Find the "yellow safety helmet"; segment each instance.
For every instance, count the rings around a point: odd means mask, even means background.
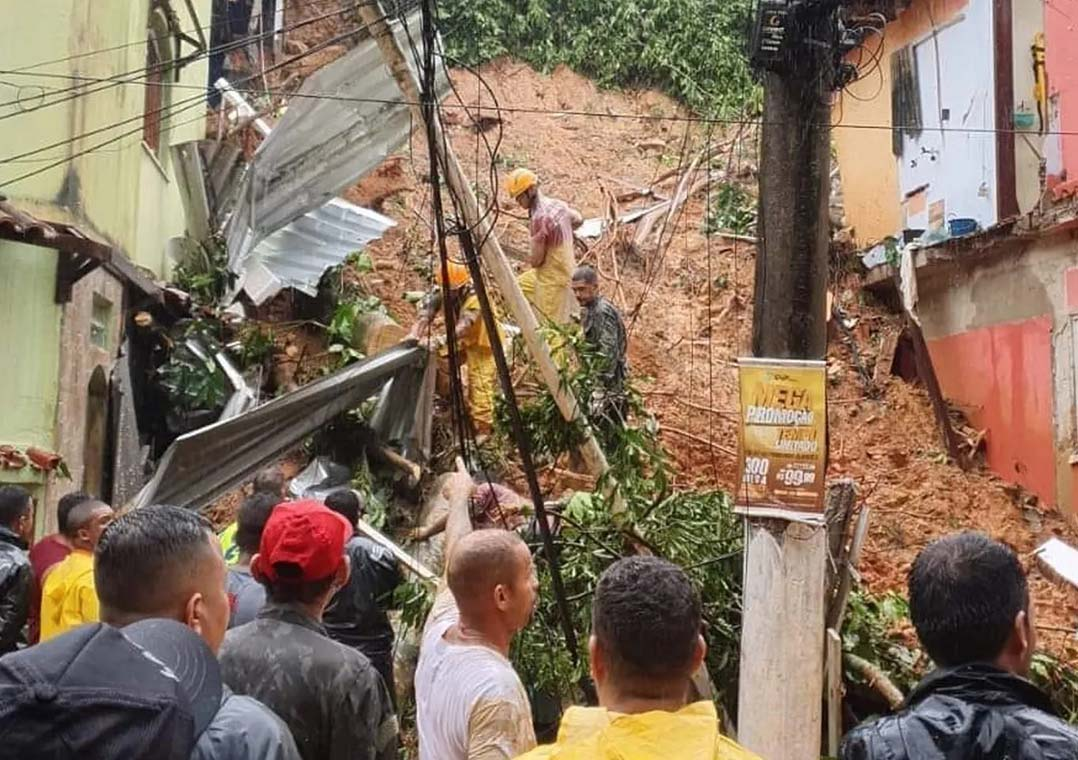
[[[455,290],[470,282],[470,274],[468,268],[463,264],[452,261],[448,261],[447,264],[449,284],[450,289]],[[434,268],[435,270],[435,280],[438,285],[443,285],[443,270],[440,263],[436,263]]]
[[[538,179],[535,173],[527,169],[521,168],[516,168],[508,176],[506,180],[505,187],[508,194],[514,199],[529,189],[538,185]]]

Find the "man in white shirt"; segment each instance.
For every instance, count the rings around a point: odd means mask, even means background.
[[[446,534],[446,576],[426,623],[415,680],[419,760],[510,760],[536,746],[529,699],[507,656],[513,636],[527,625],[534,611],[538,585],[531,556],[525,543],[513,532],[496,529],[473,531],[469,514],[469,499],[475,484],[466,472],[457,472],[448,479],[443,492],[450,505]]]

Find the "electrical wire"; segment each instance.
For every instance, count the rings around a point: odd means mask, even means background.
[[[499,107],[504,114],[538,115],[560,118],[572,116],[602,119],[691,124],[794,128],[817,128],[829,126],[829,122],[792,122],[780,120],[766,120],[762,117],[736,117],[638,114],[633,113],[506,106]],[[290,92],[282,88],[266,90],[233,87],[239,94],[274,95],[350,103],[391,105],[422,106],[422,101],[337,95],[323,92]],[[1014,127],[933,127],[932,131],[968,134],[1018,134],[1025,130]],[[833,126],[838,129],[891,131],[918,128],[911,125],[896,125],[888,123],[844,123]],[[175,89],[205,89],[198,85],[186,85],[182,83],[153,83],[152,84]],[[1078,136],[1078,130],[1061,130],[1043,132],[1047,136]],[[441,104],[442,109],[465,109],[459,104]],[[147,85],[152,82],[132,80],[121,84]],[[96,81],[110,82],[114,80],[102,78]],[[11,72],[0,70],[0,77]]]
[[[60,160],[21,175],[11,180],[5,181],[5,185],[9,186],[68,163],[76,158],[89,154],[126,137],[142,132],[145,126],[141,125],[88,148],[69,155]],[[303,52],[270,67],[267,71],[271,71],[293,63],[315,53],[332,44],[355,34],[356,28],[347,32],[328,39]],[[155,120],[159,125],[164,119],[202,105],[208,94],[204,93],[187,101],[181,101],[182,107],[172,107],[165,113],[160,113]],[[73,143],[83,139],[83,135],[79,135],[59,143],[63,145]],[[256,73],[246,79],[249,80],[260,75]],[[2,160],[0,165],[7,164],[8,160]],[[93,133],[99,133],[103,129],[97,129]],[[128,118],[124,123],[132,121]],[[195,119],[205,117],[201,115]],[[144,114],[138,118],[144,118]]]
[[[106,83],[103,87],[82,91],[82,83],[48,93],[48,97],[74,93],[66,97],[40,104],[31,109],[20,110],[0,116],[0,121],[23,114],[32,113],[85,96],[105,91],[124,84],[139,83],[140,78],[151,73],[156,74],[169,70],[179,64],[186,65],[199,59],[245,47],[249,44],[277,34],[295,31],[311,24],[350,12],[353,8],[345,8],[310,18],[276,30],[239,38],[205,50],[183,59],[164,61],[153,67],[142,66],[111,77],[100,78],[58,73],[29,71],[25,68],[9,70],[8,74],[44,78],[56,78],[87,82]],[[0,108],[12,105],[18,105],[19,99],[0,103]],[[169,86],[177,83],[155,83],[164,86]],[[147,40],[138,44],[148,44]],[[363,30],[362,24],[358,29]]]

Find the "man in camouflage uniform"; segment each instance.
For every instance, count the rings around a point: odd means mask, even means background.
[[[597,274],[593,268],[587,265],[576,268],[572,277],[573,292],[582,309],[581,322],[586,342],[602,359],[599,376],[601,387],[594,390],[589,406],[589,417],[601,429],[608,430],[612,427],[624,424],[627,411],[624,384],[627,373],[626,353],[627,349],[627,334],[620,312],[611,302],[600,294]]]
[[[321,620],[325,607],[336,592],[346,585],[350,571],[344,548],[354,529],[345,519],[314,500],[285,503],[275,508],[263,531],[259,552],[250,563],[253,576],[266,586],[268,600],[254,621],[229,631],[219,655],[225,684],[238,693],[253,696],[271,708],[290,727],[303,760],[391,760],[397,753],[397,725],[386,686],[368,659],[359,651],[329,639]]]

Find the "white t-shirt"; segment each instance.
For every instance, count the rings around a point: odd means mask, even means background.
[[[534,748],[536,744],[529,700],[521,682],[509,661],[498,652],[486,646],[448,643],[443,634],[459,620],[459,612],[450,591],[444,587],[439,592],[425,626],[415,680],[419,760],[510,760]]]

